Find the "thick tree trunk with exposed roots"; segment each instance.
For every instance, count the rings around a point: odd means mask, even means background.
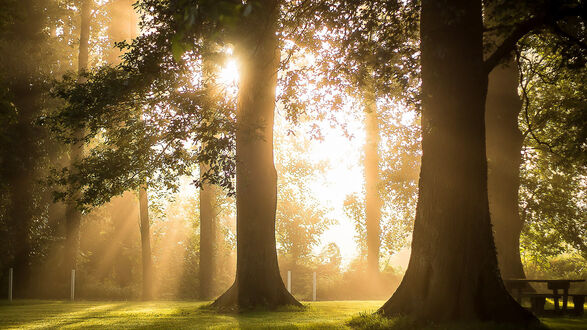
[[[517,66],[511,59],[507,64],[496,67],[489,76],[489,84],[486,105],[487,148],[488,170],[488,184],[489,204],[499,266],[502,278],[525,278],[520,255],[519,240],[523,225],[519,214],[518,201],[518,194],[520,179],[521,150],[523,143],[523,137],[518,127],[518,115],[522,106],[522,102],[518,94],[519,76]]]
[[[241,25],[241,37],[234,50],[240,61],[240,74],[239,95],[237,109],[237,170],[236,189],[237,211],[237,268],[235,281],[231,288],[215,301],[213,306],[223,309],[244,310],[257,307],[273,308],[286,305],[301,305],[286,289],[279,272],[276,249],[275,228],[277,193],[277,176],[273,159],[273,131],[276,83],[280,57],[276,32],[279,9],[279,1],[275,0],[257,1],[251,13]]]
[[[398,289],[379,311],[387,316],[408,315],[418,319],[438,322],[476,320],[517,323],[523,325],[537,322],[536,318],[517,303],[506,291],[499,274],[490,221],[487,191],[487,167],[485,151],[485,133],[484,110],[488,75],[484,74],[483,59],[481,0],[427,0],[422,2],[421,21],[422,81],[423,110],[422,117],[422,164],[419,185],[419,197],[414,228],[411,258],[405,275]]]

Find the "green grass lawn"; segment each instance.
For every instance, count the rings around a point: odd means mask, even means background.
[[[202,308],[207,303],[199,302],[180,302],[168,301],[146,302],[101,302],[89,301],[75,302],[30,300],[32,301],[15,301],[11,304],[0,302],[0,328],[36,329],[43,328],[84,328],[88,327],[109,329],[130,328],[167,328],[171,329],[186,328],[279,328],[283,329],[300,328],[309,328],[336,329],[348,327],[347,322],[361,313],[372,312],[382,305],[384,301],[337,301],[304,303],[307,307],[302,310],[285,310],[273,312],[262,311],[239,314],[221,314]],[[579,318],[542,318],[543,322],[553,329],[587,329],[587,317]],[[458,325],[456,329],[478,329],[480,325]],[[491,325],[483,327],[491,330]]]

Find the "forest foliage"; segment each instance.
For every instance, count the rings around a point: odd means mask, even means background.
[[[159,298],[197,298],[199,247],[199,205],[196,187],[202,184],[199,163],[210,164],[202,178],[225,189],[217,201],[220,211],[216,294],[229,285],[235,270],[236,231],[234,198],[235,172],[236,95],[233,86],[217,83],[222,70],[230,62],[234,45],[244,41],[236,24],[254,11],[255,1],[138,1],[133,7],[140,17],[140,35],[115,43],[109,35],[111,1],[93,1],[90,40],[90,69],[79,74],[76,70],[80,23],[80,1],[74,0],[3,1],[0,5],[0,249],[0,276],[3,288],[8,271],[23,252],[37,279],[50,278],[33,289],[39,296],[65,296],[67,283],[53,269],[60,264],[65,237],[65,204],[75,203],[83,213],[80,247],[79,295],[89,298],[129,299],[139,297],[140,263],[137,199],[133,192],[146,183],[149,187],[153,257]],[[275,160],[279,175],[276,231],[282,278],[288,269],[294,269],[294,294],[310,299],[312,271],[320,274],[319,296],[326,299],[363,298],[347,288],[361,285],[365,277],[366,234],[364,189],[348,196],[342,205],[323,205],[311,186],[336,164],[316,162],[305,151],[310,143],[319,143],[331,129],[347,137],[348,144],[357,144],[362,133],[350,131],[347,122],[364,119],[362,99],[367,91],[375,94],[381,133],[378,192],[383,200],[381,230],[382,266],[389,256],[409,247],[416,207],[421,149],[418,3],[411,1],[283,1],[279,21],[281,57],[277,100],[280,123],[275,133]],[[524,137],[519,206],[524,225],[520,247],[526,271],[561,276],[584,272],[587,255],[587,124],[584,23],[570,21],[524,37],[517,46],[516,59],[520,69],[520,95],[524,103],[518,122]],[[525,19],[542,7],[538,4],[509,7],[496,0],[494,27],[488,31],[490,41]],[[352,222],[356,229],[356,260],[342,261],[339,245],[324,240],[327,230],[341,221]],[[382,267],[386,288],[377,298],[386,298],[398,284],[403,268]],[[85,156],[77,163],[70,163],[70,144],[83,142]],[[119,63],[108,63],[114,47],[120,56]],[[117,223],[111,212],[126,214],[123,223]],[[342,210],[343,219],[334,219],[332,207]],[[127,205],[112,205],[124,193]],[[495,45],[489,41],[485,49],[494,51]]]

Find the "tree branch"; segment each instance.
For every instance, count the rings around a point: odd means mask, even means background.
[[[529,33],[550,23],[556,26],[556,22],[561,19],[572,16],[578,16],[585,20],[585,9],[580,5],[575,7],[562,8],[557,11],[553,11],[552,8],[544,8],[544,11],[540,14],[524,21],[515,26],[513,30],[489,57],[485,60],[484,65],[485,72],[489,74],[492,70],[497,65],[514,50],[518,41]]]
[[[485,72],[488,74],[507,56],[514,50],[518,41],[527,34],[545,24],[547,17],[543,15],[531,18],[517,25],[511,33],[504,40],[490,56],[485,60],[484,65]]]

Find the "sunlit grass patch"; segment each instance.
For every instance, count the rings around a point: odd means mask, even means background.
[[[379,314],[369,313],[363,312],[353,318],[347,322],[347,325],[353,328],[360,329],[389,329],[399,325],[396,323],[401,323],[400,318],[386,318]]]
[[[0,329],[88,328],[118,329],[122,328],[209,329],[256,329],[260,328],[289,329],[398,329],[517,329],[489,323],[428,325],[417,324],[408,318],[386,318],[372,314],[385,302],[381,301],[338,301],[304,302],[304,307],[286,307],[275,310],[258,310],[241,313],[221,313],[205,308],[211,302],[167,301],[137,302],[102,302],[24,301],[18,300],[10,304],[4,302],[0,303]],[[587,317],[576,318],[540,318],[550,329],[587,329]]]

